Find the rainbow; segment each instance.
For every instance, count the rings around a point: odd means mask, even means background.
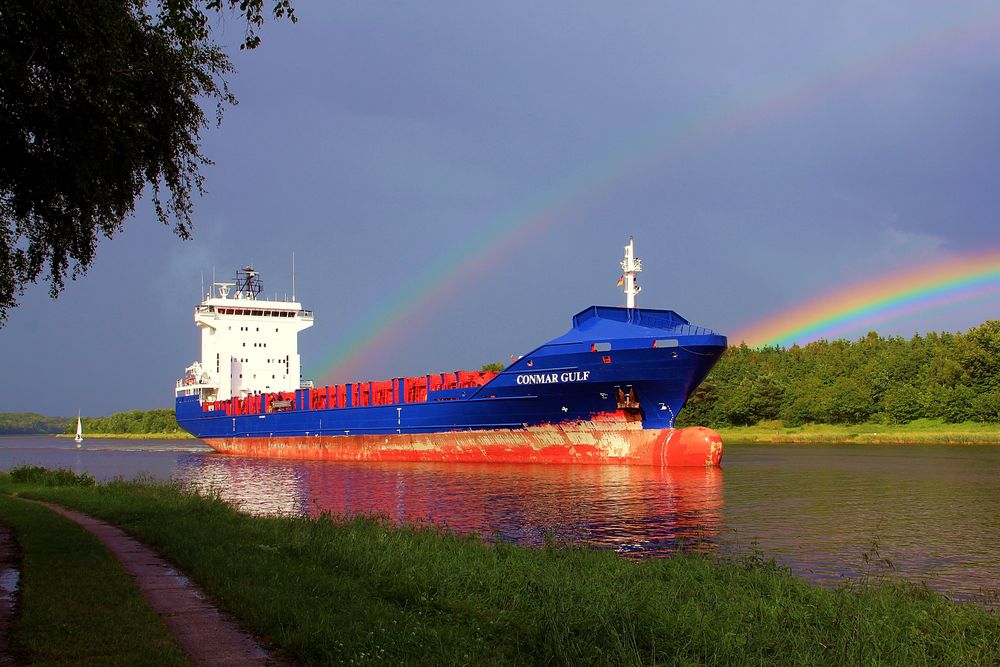
[[[516,248],[534,238],[554,221],[554,217],[542,220],[527,218],[509,227],[496,227],[484,233],[467,249],[463,257],[450,256],[430,266],[406,287],[376,307],[360,325],[346,335],[339,338],[329,354],[320,361],[318,368],[312,375],[327,383],[358,380],[368,365],[398,341],[433,317],[437,306],[449,300],[464,284],[498,264]]]
[[[433,317],[434,309],[457,290],[495,266],[530,239],[536,244],[548,228],[605,195],[634,174],[653,170],[669,159],[675,159],[705,143],[778,118],[813,104],[866,80],[893,76],[961,45],[996,35],[1000,10],[987,14],[978,14],[929,34],[916,36],[828,72],[816,73],[812,79],[788,82],[736,108],[706,109],[679,123],[664,124],[638,134],[601,160],[585,164],[531,201],[508,212],[458,251],[426,267],[421,275],[358,319],[356,327],[331,341],[330,350],[308,374],[325,382],[353,381],[371,360],[398,346],[394,344]]]
[[[910,314],[962,301],[977,299],[1000,293],[1000,250],[995,250],[955,257],[883,275],[839,289],[824,296],[763,319],[730,337],[730,342],[736,344],[743,342],[752,347],[769,346],[782,346],[844,336],[847,332],[860,332],[866,327]]]

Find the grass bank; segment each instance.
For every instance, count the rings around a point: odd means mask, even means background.
[[[99,541],[74,523],[41,506],[0,494],[0,518],[13,528],[21,550],[20,603],[19,614],[11,637],[10,648],[18,664],[128,665],[132,664],[185,665],[190,663],[175,644],[159,617],[147,606],[141,594],[115,558]]]
[[[195,437],[185,432],[168,432],[164,433],[86,433],[84,436],[84,445],[88,439],[119,439],[142,440],[157,439],[180,440],[193,440]],[[62,438],[74,438],[76,434],[59,434],[55,437]]]
[[[1000,616],[976,606],[955,604],[924,589],[887,584],[828,590],[807,583],[774,564],[754,556],[725,561],[692,554],[636,563],[622,560],[613,553],[553,545],[532,549],[451,534],[431,527],[394,527],[378,519],[250,517],[216,498],[192,494],[175,484],[116,481],[95,486],[43,486],[44,476],[26,484],[0,474],[0,492],[53,500],[121,525],[175,563],[236,616],[291,657],[307,663],[388,662],[463,664],[562,663],[793,663],[995,664],[1000,662]]]
[[[894,425],[871,423],[851,425],[809,424],[793,427],[786,427],[780,422],[764,422],[754,426],[717,428],[725,443],[790,444],[799,443],[852,444],[1000,444],[1000,424],[972,422],[954,424],[930,419],[922,419],[910,423]]]

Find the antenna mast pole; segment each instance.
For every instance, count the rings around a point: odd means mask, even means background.
[[[635,297],[641,291],[641,287],[636,283],[636,274],[642,271],[640,259],[634,257],[634,241],[631,236],[629,242],[624,248],[624,258],[621,264],[624,277],[624,292],[626,296],[626,307],[630,309],[635,308]]]
[[[292,301],[295,302],[295,254],[293,250],[292,255]]]

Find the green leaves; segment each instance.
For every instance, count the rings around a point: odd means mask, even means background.
[[[931,334],[906,340],[898,337],[884,338],[873,333],[857,341],[816,341],[803,347],[750,349],[745,346],[729,349],[691,398],[680,415],[679,424],[704,424],[712,426],[743,426],[779,418],[787,427],[811,423],[852,424],[873,420],[899,424],[922,418],[942,418],[952,423],[965,421],[1000,422],[1000,321],[989,321],[964,333]]]
[[[199,167],[210,162],[200,151],[200,132],[207,124],[201,100],[214,101],[218,123],[226,106],[236,103],[223,78],[233,70],[228,56],[211,40],[209,13],[233,12],[247,22],[243,48],[255,48],[261,41],[256,31],[263,25],[263,0],[214,0],[204,7],[193,0],[167,0],[158,4],[140,0],[38,0],[29,4],[0,0],[0,325],[26,286],[44,274],[54,298],[63,288],[65,278],[84,274],[93,260],[99,236],[110,238],[120,230],[147,186],[151,189],[156,217],[184,240],[191,236],[193,196],[204,191]],[[274,3],[273,16],[295,21],[293,7],[285,0]]]

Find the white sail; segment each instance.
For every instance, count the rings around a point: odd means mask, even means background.
[[[74,439],[78,446],[82,443],[83,439],[82,430],[82,423],[80,415],[78,413],[78,419],[75,438]]]

